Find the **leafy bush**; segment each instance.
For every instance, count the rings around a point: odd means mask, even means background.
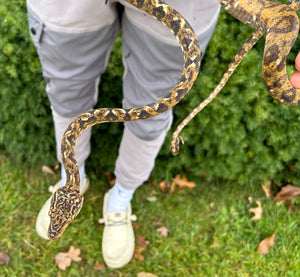
[[[290,182],[300,185],[299,177],[300,131],[298,125],[300,114],[299,107],[286,106],[274,101],[265,88],[261,76],[261,65],[264,43],[262,38],[257,46],[249,53],[219,96],[206,108],[184,129],[182,134],[185,141],[178,157],[172,157],[169,146],[171,134],[170,132],[157,160],[153,174],[154,178],[170,178],[176,173],[186,171],[198,178],[205,176],[210,179],[216,177],[235,181],[241,184],[264,181],[270,179],[280,182]],[[55,150],[53,128],[49,104],[46,96],[38,58],[29,37],[25,3],[18,1],[2,1],[0,8],[1,19],[0,24],[0,68],[1,72],[0,93],[1,112],[0,117],[0,145],[18,161],[24,161],[29,164],[33,164],[40,160],[45,163],[55,163]],[[182,102],[174,108],[175,119],[173,130],[186,115],[214,89],[230,61],[253,30],[238,22],[223,11],[203,61],[198,80],[189,94]],[[89,167],[94,170],[101,168],[112,171],[122,130],[122,123],[97,125],[93,130],[93,152],[89,160]],[[111,60],[106,72],[102,77],[99,106],[112,107],[121,105],[121,87],[123,69],[121,59],[121,43],[119,37],[112,52]],[[289,57],[289,72],[293,71],[293,64],[299,45],[298,41]]]
[[[0,120],[0,142],[8,152],[18,160],[24,160],[28,162],[35,163],[38,159],[42,159],[46,162],[53,161],[53,153],[54,149],[53,140],[53,129],[48,100],[44,92],[44,82],[41,73],[40,64],[35,50],[32,43],[29,38],[29,34],[27,24],[26,6],[24,1],[1,1],[0,10],[0,15],[1,19],[0,24],[0,69],[1,73],[0,78],[0,103],[1,107]]]

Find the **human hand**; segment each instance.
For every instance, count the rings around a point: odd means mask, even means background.
[[[292,86],[299,89],[300,87],[300,52],[299,52],[295,60],[295,66],[297,70],[296,72],[292,74],[290,78],[290,83],[291,81]]]

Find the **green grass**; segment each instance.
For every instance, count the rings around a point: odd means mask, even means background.
[[[98,271],[92,268],[97,264],[103,262],[101,251],[101,236],[103,228],[97,221],[101,216],[103,195],[108,186],[103,175],[98,173],[90,173],[92,186],[86,194],[84,206],[80,214],[58,241],[43,241],[35,232],[35,218],[39,210],[49,195],[47,191],[48,186],[55,183],[59,177],[41,173],[41,165],[31,168],[16,166],[12,160],[4,155],[0,155],[0,209],[1,213],[0,224],[0,252],[4,252],[10,256],[9,266],[0,265],[0,276],[137,276],[137,272],[146,271],[163,277],[175,276],[300,276],[299,218],[299,202],[295,201],[296,213],[290,213],[284,205],[278,206],[273,200],[265,198],[259,184],[244,186],[238,184],[214,181],[196,180],[197,186],[191,190],[176,191],[172,194],[162,193],[155,184],[146,184],[138,189],[132,202],[133,208],[138,218],[136,236],[143,236],[151,243],[143,253],[145,261],[135,259],[122,269],[116,270],[105,269]],[[60,252],[67,252],[71,245],[81,249],[82,262],[75,262],[65,271],[59,270],[54,259],[55,255]],[[262,219],[258,222],[251,221],[252,214],[247,210],[255,205],[248,202],[249,195],[255,200],[260,199],[263,207]],[[276,239],[268,254],[263,256],[255,251],[261,240],[276,232]],[[171,231],[166,238],[155,230],[163,225]],[[156,196],[156,202],[147,201],[148,196]]]

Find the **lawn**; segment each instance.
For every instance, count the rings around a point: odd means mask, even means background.
[[[10,256],[9,265],[0,265],[0,276],[124,276],[137,276],[141,272],[147,272],[161,277],[179,276],[300,276],[299,219],[299,201],[295,199],[292,213],[285,204],[279,205],[272,198],[266,198],[260,184],[250,184],[242,186],[237,183],[230,183],[222,181],[193,180],[192,176],[187,177],[196,183],[195,188],[179,190],[177,186],[172,194],[168,189],[162,193],[157,183],[147,183],[138,189],[132,202],[133,209],[138,218],[134,226],[139,254],[123,269],[113,270],[106,267],[97,270],[94,267],[103,263],[101,252],[101,238],[103,227],[97,223],[101,215],[103,194],[110,187],[103,173],[90,173],[91,186],[85,197],[84,207],[79,215],[58,241],[45,241],[39,238],[35,231],[35,218],[41,206],[49,195],[47,188],[58,180],[59,176],[43,173],[39,164],[32,168],[15,164],[8,156],[0,154],[0,208],[1,212],[0,225],[1,240],[0,251]],[[66,270],[59,269],[54,258],[59,252],[67,252],[71,246],[80,249],[81,261],[72,263]],[[276,234],[275,242],[266,255],[259,254],[256,250],[261,241],[272,234]],[[255,207],[258,199],[261,203],[263,211],[260,221],[251,221],[253,214],[248,210]],[[156,230],[161,227],[166,227],[169,231],[166,237]],[[274,188],[273,196],[280,188]],[[146,240],[147,246],[143,245]]]

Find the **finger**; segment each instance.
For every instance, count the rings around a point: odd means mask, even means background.
[[[300,71],[296,71],[296,72],[292,74],[290,78],[290,82],[292,86],[298,89],[300,88]]]
[[[300,71],[300,52],[299,52],[295,60],[295,66],[298,71]]]

